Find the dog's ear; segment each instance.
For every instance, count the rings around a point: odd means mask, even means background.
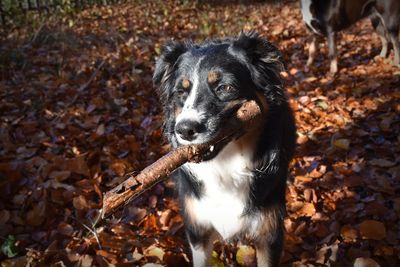
[[[185,43],[171,42],[162,47],[160,55],[156,62],[155,70],[153,76],[153,81],[154,85],[159,86],[168,76],[171,69],[176,62],[180,56],[188,50],[188,46]]]
[[[241,32],[239,36],[234,40],[231,45],[232,49],[239,52],[244,53],[246,57],[250,60],[251,64],[255,66],[257,70],[265,74],[274,74],[274,76],[278,75],[279,77],[279,72],[284,71],[284,65],[280,51],[276,47],[266,40],[260,37],[256,32],[252,31],[253,32]]]
[[[279,50],[273,45],[265,39],[260,37],[256,32],[253,31],[249,32],[241,32],[239,36],[233,41],[232,45],[233,49],[243,50],[247,57],[254,63],[260,60],[267,64],[277,65],[275,67],[279,68],[282,70],[284,66],[283,65],[282,56]]]

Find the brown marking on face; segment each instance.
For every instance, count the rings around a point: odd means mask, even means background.
[[[207,80],[209,84],[213,84],[213,83],[217,82],[220,76],[220,74],[218,72],[214,71],[210,71],[209,73],[208,71]]]
[[[188,89],[190,86],[190,81],[187,79],[183,79],[181,84],[184,89]]]

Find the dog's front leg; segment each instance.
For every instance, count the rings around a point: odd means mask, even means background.
[[[398,36],[399,31],[399,27],[395,27],[395,29],[391,29],[391,28],[388,29],[388,33],[391,39],[392,45],[393,43],[394,56],[393,65],[400,67],[400,44]]]
[[[327,33],[328,42],[328,46],[329,52],[328,56],[330,60],[330,72],[331,74],[335,74],[336,73],[338,69],[337,64],[337,51],[335,39],[336,39],[336,34],[332,30],[328,29],[328,35]]]
[[[282,227],[278,227],[275,233],[274,232],[271,236],[267,236],[255,242],[257,262],[257,267],[275,267],[279,266],[281,254],[283,247],[283,231]]]
[[[213,242],[216,238],[216,234],[214,230],[197,228],[197,229],[192,226],[186,230],[189,243],[191,248],[193,265],[195,267],[207,267],[211,266],[211,258],[213,247]]]

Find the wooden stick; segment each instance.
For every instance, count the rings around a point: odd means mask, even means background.
[[[252,100],[239,105],[235,115],[227,124],[226,130],[219,135],[213,142],[179,147],[170,152],[143,170],[136,176],[130,175],[124,182],[104,194],[103,200],[102,217],[103,219],[112,213],[121,205],[128,202],[132,199],[158,183],[166,179],[176,169],[187,162],[200,162],[202,159],[202,155],[209,151],[211,146],[231,139],[242,135],[246,129],[251,127],[261,120],[262,116],[262,109],[259,104]]]

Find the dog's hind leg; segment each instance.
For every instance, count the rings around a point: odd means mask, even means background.
[[[392,45],[393,43],[394,56],[393,65],[400,67],[400,44],[398,35],[399,33],[399,26],[395,26],[397,27],[388,28],[388,33],[391,39]]]
[[[328,54],[330,61],[330,72],[331,74],[335,74],[338,70],[337,55],[337,50],[336,43],[335,38],[336,40],[336,34],[332,30],[328,30],[327,38],[328,40],[328,44],[329,54]]]
[[[385,28],[384,23],[381,18],[377,15],[376,15],[371,18],[371,22],[375,30],[380,38],[382,44],[382,48],[379,56],[383,58],[386,58],[388,55],[389,50],[388,49],[389,41],[389,37]]]
[[[400,66],[400,43],[399,38],[400,22],[400,4],[397,3],[396,5],[390,5],[391,1],[389,1],[385,3],[388,4],[389,2],[389,5],[385,6],[385,12],[381,15],[382,21],[386,29],[388,35],[393,45],[394,55],[393,65],[398,66]]]
[[[195,226],[189,226],[186,231],[189,243],[191,248],[193,265],[195,267],[207,267],[211,266],[211,258],[213,246],[213,242],[216,238],[216,234],[215,230],[211,229],[198,228]]]
[[[313,64],[317,50],[318,50],[319,40],[318,36],[314,34],[313,35],[312,40],[309,47],[309,53],[307,62],[307,66],[311,66]]]

